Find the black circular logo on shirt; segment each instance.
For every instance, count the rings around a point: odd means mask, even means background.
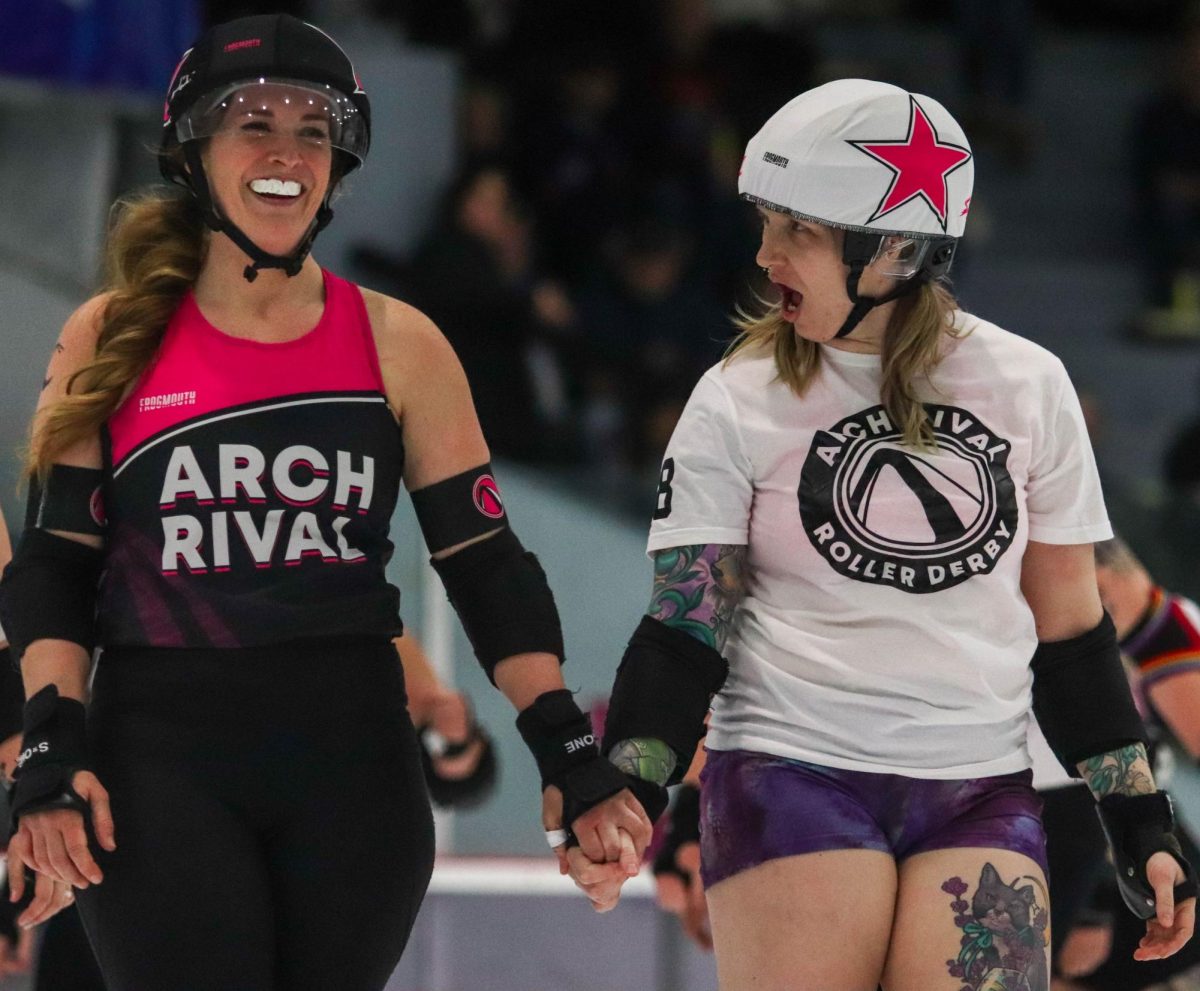
[[[815,435],[802,471],[798,493],[801,521],[811,543],[838,573],[858,581],[887,585],[912,593],[929,593],[952,587],[977,574],[988,574],[1013,542],[1019,513],[1013,483],[1006,466],[1010,445],[969,412],[956,407],[926,404],[937,441],[937,450],[917,450],[901,445],[901,434],[881,405],[862,411]]]

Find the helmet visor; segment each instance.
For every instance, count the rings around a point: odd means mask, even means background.
[[[201,97],[176,123],[176,136],[181,143],[223,134],[235,135],[249,142],[291,136],[300,144],[314,148],[331,147],[350,154],[361,163],[365,156],[369,139],[366,121],[350,98],[333,87],[295,80],[263,78],[233,84]]]
[[[921,271],[931,244],[928,239],[893,234],[880,237],[879,246],[871,263],[880,274],[903,280],[911,278]]]

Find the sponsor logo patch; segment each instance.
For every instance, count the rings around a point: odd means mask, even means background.
[[[139,398],[138,412],[144,412],[176,407],[196,405],[196,390],[181,391]]]
[[[485,474],[476,480],[473,489],[473,501],[478,511],[489,518],[498,519],[504,516],[504,508],[496,482],[490,474]]]
[[[789,163],[789,158],[770,152],[766,152],[763,156],[763,161],[769,164],[775,165],[786,169]]]

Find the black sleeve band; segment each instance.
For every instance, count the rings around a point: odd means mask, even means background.
[[[1123,902],[1138,918],[1148,919],[1157,914],[1154,893],[1146,874],[1146,862],[1155,853],[1163,850],[1175,858],[1185,874],[1185,880],[1174,888],[1175,903],[1197,896],[1196,874],[1184,856],[1174,832],[1174,819],[1170,798],[1164,791],[1136,796],[1107,795],[1098,802],[1097,811],[1112,853],[1117,883]]]
[[[659,739],[669,745],[676,756],[676,767],[668,784],[680,781],[690,765],[699,741],[704,734],[704,720],[712,697],[722,686],[728,673],[728,665],[716,650],[687,633],[670,627],[648,616],[644,616],[629,642],[616,676],[606,720],[602,750],[606,754],[621,740],[641,738]]]
[[[490,463],[487,463],[432,485],[413,491],[410,495],[416,515],[429,551],[435,553],[509,524]]]
[[[103,552],[76,541],[37,529],[27,529],[23,533],[13,558],[0,579],[0,620],[18,661],[30,643],[40,639],[59,639],[74,642],[90,652],[95,645],[95,610],[98,584],[103,565]]]
[[[1135,706],[1120,655],[1113,624],[1107,612],[1095,629],[1069,640],[1039,644],[1032,661],[1034,713],[1051,749],[1071,776],[1080,777],[1076,764],[1091,757],[1147,740],[1143,724]]]
[[[88,805],[73,789],[71,782],[76,771],[87,768],[86,709],[81,701],[60,697],[57,686],[51,684],[37,692],[24,706],[24,735],[16,772],[16,785],[10,812],[14,826],[21,815],[46,809],[69,808],[88,814]]]
[[[35,476],[31,482],[25,522],[25,527],[102,536],[106,533],[106,521],[102,497],[104,474],[101,469],[53,464],[49,469],[44,484]]]
[[[506,530],[471,545],[443,559],[430,561],[441,579],[477,657],[492,683],[496,664],[513,655],[531,652],[546,652],[563,659],[563,637],[557,609],[544,572],[535,556],[525,550],[511,529]]]

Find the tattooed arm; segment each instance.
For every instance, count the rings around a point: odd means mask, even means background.
[[[744,595],[745,546],[708,544],[662,549],[654,557],[654,583],[647,615],[670,627],[680,630],[719,652],[724,648],[736,609]],[[618,742],[609,753],[610,760],[621,770],[661,785],[668,781],[676,767],[676,756],[667,744],[657,739],[637,738]]]
[[[1033,613],[1039,642],[1046,643],[1071,639],[1095,628],[1103,616],[1096,579],[1092,544],[1053,545],[1030,541],[1022,561],[1021,589]],[[1153,793],[1156,789],[1144,746],[1138,742],[1081,762],[1076,766],[1097,800],[1111,794],[1137,795]]]
[[[1149,794],[1157,791],[1144,745],[1139,743],[1090,758],[1075,765],[1097,800],[1111,794],[1136,795]]]
[[[736,608],[744,594],[745,546],[709,544],[665,549],[655,553],[653,592],[647,614],[668,626],[687,632],[705,644],[719,651],[723,650]]]

